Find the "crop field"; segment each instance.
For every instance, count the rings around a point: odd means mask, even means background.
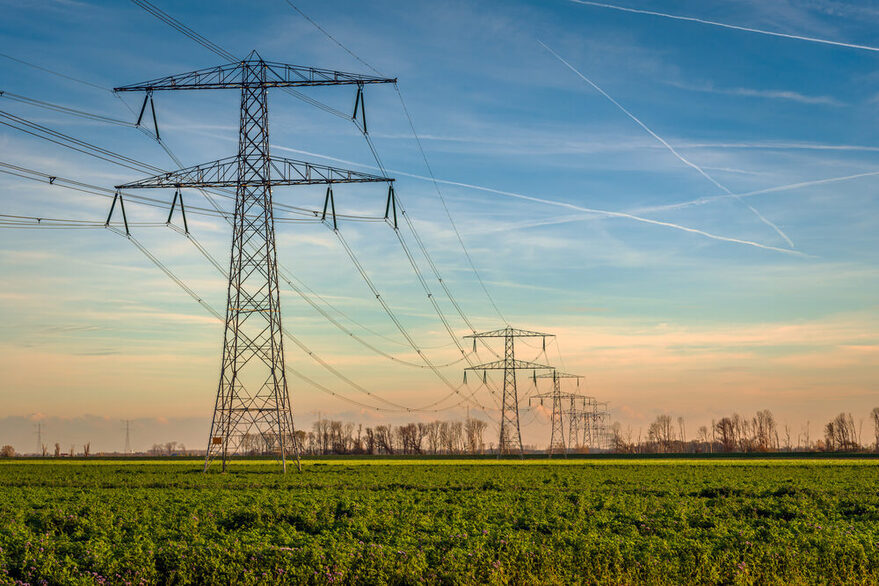
[[[334,461],[304,462],[303,473],[281,476],[270,462],[234,462],[229,474],[201,474],[199,462],[66,462],[13,461],[0,464],[0,583],[61,584],[273,584],[277,583],[608,584],[767,584],[830,583],[879,584],[879,460],[763,461],[516,461]]]

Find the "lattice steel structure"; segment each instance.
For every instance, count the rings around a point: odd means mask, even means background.
[[[560,453],[567,456],[567,448],[564,436],[563,415],[564,417],[563,401],[568,398],[573,402],[579,395],[561,392],[561,379],[581,379],[582,376],[553,370],[553,372],[535,375],[535,378],[551,378],[553,382],[552,392],[533,395],[529,399],[529,404],[534,400],[540,400],[542,405],[544,399],[551,399],[553,408],[551,419],[552,424],[548,455],[550,459],[554,453]]]
[[[498,449],[498,456],[513,453],[523,454],[520,425],[519,420],[518,397],[516,382],[516,370],[553,370],[554,367],[527,361],[515,360],[514,338],[535,337],[542,337],[545,350],[546,338],[555,335],[538,332],[516,329],[508,326],[503,329],[469,335],[464,338],[473,338],[475,347],[477,338],[504,338],[505,344],[504,359],[466,368],[465,370],[504,370],[504,379]]]
[[[238,155],[118,186],[119,190],[137,188],[234,187],[236,192],[224,338],[220,376],[204,468],[206,472],[212,461],[221,457],[224,472],[230,455],[246,451],[279,454],[285,473],[288,454],[295,452],[298,464],[299,453],[295,441],[292,412],[285,371],[271,186],[279,185],[328,184],[328,199],[333,183],[392,182],[390,178],[271,156],[269,151],[268,88],[340,85],[357,85],[357,104],[363,107],[363,85],[393,82],[397,80],[264,61],[254,50],[245,60],[117,88],[113,91],[146,91],[141,116],[154,91],[175,90],[238,89],[241,93]]]
[[[609,415],[607,402],[599,402],[593,399],[590,405],[591,409],[583,413],[585,417],[584,436],[584,444],[595,449],[604,449],[608,448],[608,425]]]

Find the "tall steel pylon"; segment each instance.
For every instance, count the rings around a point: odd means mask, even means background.
[[[516,370],[553,370],[551,366],[515,359],[514,338],[535,337],[542,337],[545,351],[546,337],[555,337],[551,334],[517,329],[508,326],[503,329],[469,335],[464,337],[473,339],[474,347],[478,338],[504,338],[505,342],[504,359],[466,368],[465,370],[504,370],[504,379],[498,449],[498,455],[516,453],[523,455],[523,449],[519,419],[518,398],[516,383]]]
[[[265,61],[253,50],[245,60],[117,88],[113,90],[146,92],[139,118],[143,117],[148,100],[155,120],[152,94],[160,90],[239,89],[241,93],[238,155],[117,186],[117,197],[124,214],[121,190],[139,188],[175,188],[173,211],[179,196],[182,208],[181,188],[235,187],[236,193],[222,357],[219,382],[204,468],[206,472],[214,459],[221,458],[223,472],[231,455],[242,452],[276,453],[280,458],[285,472],[288,453],[295,452],[298,466],[299,453],[295,438],[292,412],[285,370],[271,186],[327,184],[327,200],[336,223],[332,187],[333,183],[393,182],[390,178],[272,156],[269,151],[268,88],[347,85],[357,85],[354,116],[364,107],[363,90],[365,84],[393,83],[397,80]]]
[[[533,400],[540,400],[542,405],[544,399],[551,399],[553,409],[551,418],[552,426],[548,454],[550,459],[554,453],[560,453],[567,456],[567,449],[564,436],[563,415],[564,417],[563,399],[576,399],[578,395],[561,392],[561,379],[566,378],[577,379],[579,384],[580,375],[564,373],[554,370],[550,373],[535,375],[535,378],[551,378],[553,382],[552,392],[533,395],[529,399],[529,403]]]

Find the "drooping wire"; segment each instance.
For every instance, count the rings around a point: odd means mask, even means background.
[[[393,83],[397,94],[424,163],[446,215],[469,264],[482,289],[496,313],[507,326],[509,324],[488,289],[475,263],[451,214],[444,196],[430,164],[420,138],[415,128],[414,122],[397,83]]]
[[[447,217],[469,264],[481,287],[493,308],[504,323],[509,324],[490,293],[475,263],[451,214],[444,196],[430,164],[421,140],[415,128],[413,119],[397,83],[394,83],[394,88],[399,98],[403,110],[425,166]],[[347,47],[295,5],[291,0],[285,0],[288,5],[329,39],[351,56],[378,75],[382,75],[376,68]],[[367,135],[367,140],[375,158],[379,162],[375,149]],[[361,130],[365,136],[368,133]]]
[[[202,46],[229,61],[237,61],[233,54],[202,36],[186,25],[162,11],[146,0],[131,0],[136,4]],[[299,98],[345,119],[352,119],[349,115],[328,107],[291,88],[282,88]],[[373,146],[370,142],[370,147],[373,151],[374,156],[378,158]]]
[[[107,160],[110,162],[115,162],[120,165],[119,161],[113,161],[104,157],[97,155],[94,154],[96,153],[88,153],[88,152],[85,154],[91,154],[95,156],[98,156],[98,158],[104,158],[102,159]],[[61,144],[62,146],[66,146],[69,148],[73,148],[68,144],[64,144],[60,142],[50,139],[52,138],[47,138],[47,140],[49,140],[58,144]],[[94,147],[94,145],[88,145],[87,143],[83,143],[83,146],[86,146],[86,148],[91,148],[95,150],[99,149],[100,148],[98,147]],[[61,137],[65,138],[66,139],[75,141],[77,139],[72,139],[72,137],[66,137],[68,136],[62,134]],[[335,111],[333,112],[339,115],[343,116],[347,118],[348,117],[347,114],[342,114],[341,112]],[[137,4],[141,6],[143,6],[143,3],[136,0],[132,0]],[[81,152],[87,152],[77,148],[74,148],[74,150],[78,150]],[[165,149],[167,152],[168,148],[163,145],[162,145]],[[46,138],[47,137],[39,136],[42,138]],[[202,42],[197,39],[196,40],[201,43]],[[34,133],[30,132],[28,133],[32,134]],[[129,165],[122,165],[124,166],[128,166]],[[158,139],[158,137],[154,137],[157,139]],[[133,168],[134,167],[130,167],[130,165],[129,168]],[[227,216],[223,216],[225,217],[229,218]],[[100,86],[96,86],[94,87],[98,87]],[[106,88],[102,88],[100,89],[104,89]],[[299,92],[295,92],[293,93],[297,93]],[[160,140],[160,144],[162,144]],[[190,31],[192,30],[190,29],[189,29]],[[27,130],[24,131],[27,132]],[[186,35],[189,36],[191,35]],[[308,101],[310,100],[305,100]],[[99,150],[97,151],[100,152]]]
[[[324,361],[307,347],[286,329],[282,327],[282,332],[289,338],[302,350],[327,370],[357,390],[395,407],[403,408],[409,411],[425,411],[435,407],[451,397],[454,393],[447,395],[440,399],[422,407],[409,408],[383,399],[354,382]],[[189,239],[209,262],[219,271],[221,275],[228,279],[228,273],[212,255],[189,233],[183,232],[171,224],[171,227]],[[464,400],[450,407],[443,408],[446,410],[458,406],[468,399],[458,392],[465,386],[461,384],[456,391]],[[384,356],[393,360],[416,366],[422,366],[406,362],[375,349]]]
[[[379,76],[383,77],[383,74],[380,72],[373,66],[359,56],[338,40],[289,0],[285,0],[289,6],[310,23],[328,38],[346,52],[352,57]]]
[[[87,220],[70,220],[55,218],[45,218],[34,216],[17,216],[6,214],[0,214],[0,226],[12,228],[18,227],[69,228],[103,228],[106,223]],[[299,347],[332,373],[356,388],[372,396],[370,392],[364,389],[334,369],[287,331],[283,332]],[[216,267],[219,272],[228,278],[227,272],[213,256],[190,234],[186,234],[199,251]],[[386,353],[358,337],[347,329],[350,335],[371,349],[390,359],[403,364],[421,367],[420,365],[403,360]],[[138,223],[130,222],[128,226],[139,226],[148,227],[165,226],[165,223],[151,222]],[[64,178],[52,177],[54,186],[68,187]],[[138,201],[135,196],[126,196],[136,203],[153,203]],[[109,194],[86,192],[106,197],[110,197]],[[450,366],[464,359],[463,358],[451,363],[442,366]],[[394,406],[403,408],[403,406],[394,404]],[[115,193],[111,189],[106,192]],[[20,174],[15,175],[30,178]],[[343,328],[338,322],[333,322]],[[300,290],[299,293],[306,297]],[[8,165],[1,162],[0,165]]]
[[[148,259],[176,284],[213,316],[220,321],[224,321],[223,316],[209,303],[200,296],[135,238],[113,226],[108,226],[109,230],[130,241]],[[285,364],[285,369],[296,377],[329,394],[361,407],[380,411],[395,412],[430,411],[430,409],[412,409],[401,406],[393,408],[378,407],[361,402],[333,391]],[[386,403],[395,404],[366,391],[371,396]],[[449,407],[432,410],[434,412],[444,411],[461,405],[460,404]],[[289,332],[283,332],[289,337]]]
[[[288,282],[292,289],[304,299],[320,314],[338,329],[365,347],[377,354],[402,365],[419,368],[429,368],[425,365],[415,363],[397,357],[384,351],[365,340],[330,315],[291,282]],[[228,272],[204,246],[190,233],[184,232],[172,224],[171,228],[188,238],[199,251],[224,277],[228,279]],[[435,365],[439,368],[448,367],[463,361],[463,357],[445,364]]]
[[[460,394],[459,390],[436,367],[419,347],[382,296],[355,253],[339,230],[333,228],[328,222],[327,227],[332,230],[337,237],[354,265],[382,308],[409,344],[440,380],[454,392]],[[474,399],[472,401],[476,407],[485,410],[484,406]]]
[[[135,4],[193,41],[229,62],[238,62],[242,60],[222,47],[201,35],[185,24],[160,9],[147,0],[130,0]],[[291,87],[281,88],[288,93],[305,102],[326,112],[344,119],[350,116]]]
[[[72,150],[80,152],[132,170],[142,172],[144,167],[155,173],[164,173],[163,169],[137,161],[128,157],[100,147],[19,117],[4,111],[0,111],[0,123],[7,126]]]
[[[0,57],[2,57],[26,66],[72,81],[101,90],[109,90],[109,88],[84,80],[64,74],[24,60],[17,58],[5,53],[0,53]]]
[[[38,107],[71,115],[86,119],[128,127],[137,127],[134,123],[127,121],[98,114],[88,112],[40,100],[3,90],[0,90],[0,97]]]

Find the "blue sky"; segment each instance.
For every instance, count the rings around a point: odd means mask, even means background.
[[[616,419],[637,431],[661,412],[685,416],[692,428],[733,412],[769,408],[798,431],[807,420],[821,424],[842,410],[864,419],[876,402],[879,175],[821,183],[812,182],[879,172],[876,113],[879,108],[879,53],[733,30],[563,1],[527,2],[301,2],[297,5],[367,62],[398,81],[449,208],[493,296],[511,324],[556,333],[565,368],[585,375],[587,391],[610,403]],[[118,418],[184,420],[173,438],[197,445],[205,433],[189,418],[208,417],[216,386],[222,327],[124,240],[104,230],[2,230],[0,234],[0,296],[2,303],[0,412],[15,443],[31,442],[31,420],[92,415],[113,422],[104,441],[112,450]],[[216,64],[221,60],[131,3],[62,1],[33,3],[6,0],[0,30],[1,53],[108,88]],[[469,267],[435,193],[392,86],[367,88],[369,130],[386,167],[398,180],[398,192],[451,289],[478,330],[502,326]],[[158,3],[161,8],[238,56],[256,48],[265,59],[369,73],[281,0],[266,1]],[[625,6],[858,45],[879,46],[879,3],[810,1],[628,2]],[[279,259],[302,280],[363,324],[396,341],[363,334],[385,351],[412,358],[331,233],[319,224],[291,224],[278,227]],[[284,291],[284,323],[323,357],[379,395],[410,405],[428,403],[448,392],[428,371],[399,367],[351,342],[291,292]],[[438,363],[454,360],[455,351],[388,227],[348,222],[341,229],[393,307]],[[155,100],[162,137],[186,166],[235,154],[238,96],[229,91],[160,93]],[[270,96],[272,147],[278,155],[371,170],[373,157],[353,126],[277,91]],[[139,97],[114,95],[0,57],[0,90],[129,120]],[[108,187],[141,175],[45,142],[4,126],[0,128],[1,161]],[[163,168],[175,166],[154,141],[135,129],[102,124],[0,98],[0,109]],[[0,174],[0,213],[101,220],[109,201]],[[135,236],[216,308],[224,305],[224,282],[187,241],[166,227],[136,229]],[[364,411],[291,380],[298,421],[307,428],[317,409],[346,419],[400,421],[400,416]],[[355,186],[335,190],[340,212],[382,213],[385,195],[379,187]],[[194,234],[225,263],[230,235],[223,222],[206,217],[191,221]],[[336,391],[369,402],[289,346],[288,361]],[[320,189],[276,190],[274,200],[314,208],[322,206]],[[526,443],[545,443],[548,429],[544,412],[527,413]],[[316,89],[310,94],[346,111],[354,104],[350,89]],[[130,204],[128,214],[138,221],[163,221],[162,212]],[[570,69],[589,79],[654,133],[654,137]],[[523,358],[560,361],[554,345],[544,358],[538,348],[522,347]],[[458,333],[468,333],[445,298],[439,299]],[[663,139],[698,170],[679,159],[655,137]],[[461,409],[418,417],[459,417]],[[445,368],[448,378],[460,381],[460,368]]]

